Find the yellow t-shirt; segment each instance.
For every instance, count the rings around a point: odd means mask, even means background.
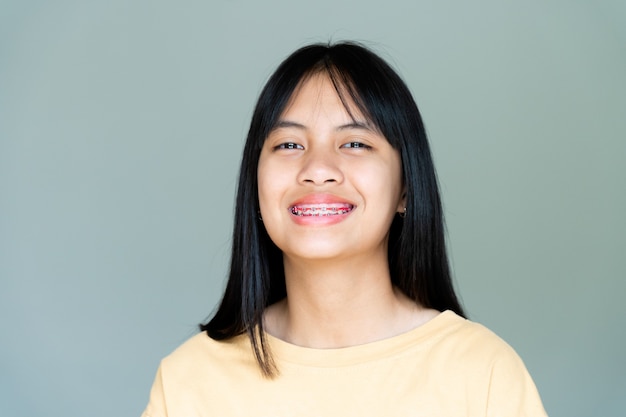
[[[299,347],[269,336],[268,341],[280,373],[275,379],[263,378],[253,356],[248,338],[244,335],[225,341],[214,341],[204,333],[195,335],[162,361],[143,417],[331,417],[399,417],[406,416],[437,417],[458,416],[479,417],[546,416],[537,390],[520,358],[505,342],[483,326],[464,319],[450,311],[445,311],[420,327],[395,337],[363,345],[337,349],[314,349]]]

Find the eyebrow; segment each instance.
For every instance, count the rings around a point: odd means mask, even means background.
[[[357,129],[370,131],[374,131],[374,130],[369,123],[360,121],[356,121],[349,123],[338,126],[335,130],[340,131],[353,129]],[[301,130],[306,130],[308,129],[305,125],[295,122],[287,120],[279,120],[278,122],[272,130],[283,128],[295,128]]]
[[[343,130],[356,129],[371,131],[374,131],[369,122],[355,121],[354,122],[346,124],[340,126],[335,129],[339,131]]]

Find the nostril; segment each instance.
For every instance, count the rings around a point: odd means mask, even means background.
[[[337,179],[331,178],[324,180],[320,183],[333,183],[337,182]],[[307,178],[302,180],[302,181],[306,183],[315,183],[319,182],[314,179]]]
[[[303,184],[314,184],[319,185],[340,183],[343,179],[343,175],[339,167],[333,162],[320,157],[315,158],[311,157],[301,168],[297,180]]]

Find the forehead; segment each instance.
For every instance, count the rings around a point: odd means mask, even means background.
[[[347,87],[340,85],[336,86],[328,75],[324,73],[315,73],[303,79],[294,91],[281,115],[281,121],[295,119],[299,121],[314,121],[322,117],[340,122],[360,122],[364,123],[369,122],[352,99]]]

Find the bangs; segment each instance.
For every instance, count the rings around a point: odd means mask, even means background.
[[[329,78],[344,108],[353,122],[366,122],[369,127],[386,137],[377,123],[354,83],[352,76],[347,71],[342,71],[336,66],[331,63],[327,63],[324,73]],[[359,120],[353,112],[356,108],[364,120]]]
[[[264,110],[255,121],[259,123],[256,127],[261,134],[255,147],[260,149],[268,135],[276,126],[285,110],[302,85],[316,75],[327,76],[350,118],[356,122],[363,122],[386,138],[393,148],[402,151],[403,131],[406,126],[407,107],[417,109],[404,84],[390,66],[376,55],[360,49],[356,49],[351,45],[336,45],[330,48],[317,45],[296,52],[284,62],[273,75],[260,97],[259,108]]]
[[[343,107],[353,122],[360,124],[365,123],[368,127],[384,136],[380,128],[376,122],[358,90],[355,86],[351,74],[346,71],[342,71],[327,58],[318,62],[308,71],[302,74],[298,82],[291,92],[281,108],[274,111],[278,116],[273,122],[267,131],[271,131],[276,128],[280,120],[280,116],[285,112],[299,92],[302,87],[309,81],[316,76],[325,77],[330,81]]]

